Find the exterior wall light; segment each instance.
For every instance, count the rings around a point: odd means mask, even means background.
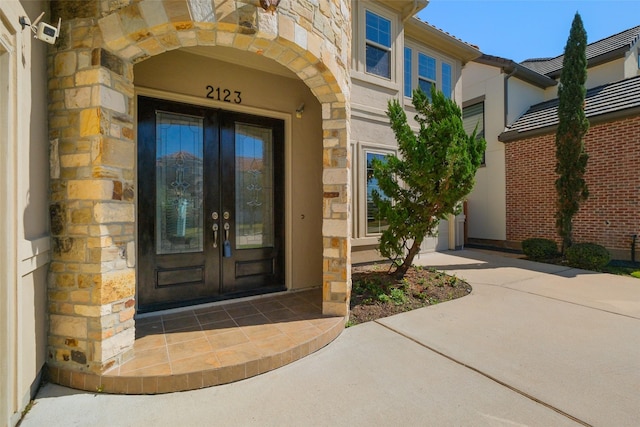
[[[280,1],[281,0],[260,0],[260,4],[263,9],[268,12],[274,13]]]

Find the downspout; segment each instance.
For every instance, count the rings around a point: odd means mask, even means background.
[[[506,75],[505,79],[504,80],[504,126],[505,130],[507,128],[508,114],[509,108],[508,110],[509,105],[508,98],[508,80],[517,73],[517,68],[514,67],[513,71]]]

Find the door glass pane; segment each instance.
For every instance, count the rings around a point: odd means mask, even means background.
[[[235,129],[236,211],[236,249],[244,249],[266,247],[272,247],[274,243],[273,206],[274,201],[273,186],[273,141],[271,128],[267,128],[240,123],[236,123]]]
[[[176,114],[158,111],[156,115],[156,213],[155,218],[156,242],[156,254],[162,254],[196,252],[203,251],[203,118]]]

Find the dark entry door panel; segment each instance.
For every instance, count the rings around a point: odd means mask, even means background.
[[[142,97],[138,97],[138,303],[140,312],[278,289],[284,286],[283,149],[283,125],[281,121]]]

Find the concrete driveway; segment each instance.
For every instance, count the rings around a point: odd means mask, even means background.
[[[151,396],[122,396],[84,393],[49,384],[42,388],[21,426],[241,426],[248,425],[271,426],[560,426],[567,425],[640,426],[640,280],[530,262],[477,251],[464,251],[428,254],[417,261],[421,264],[435,266],[469,280],[474,290],[468,297],[346,329],[336,341],[310,356],[272,372],[231,384],[188,392]]]

